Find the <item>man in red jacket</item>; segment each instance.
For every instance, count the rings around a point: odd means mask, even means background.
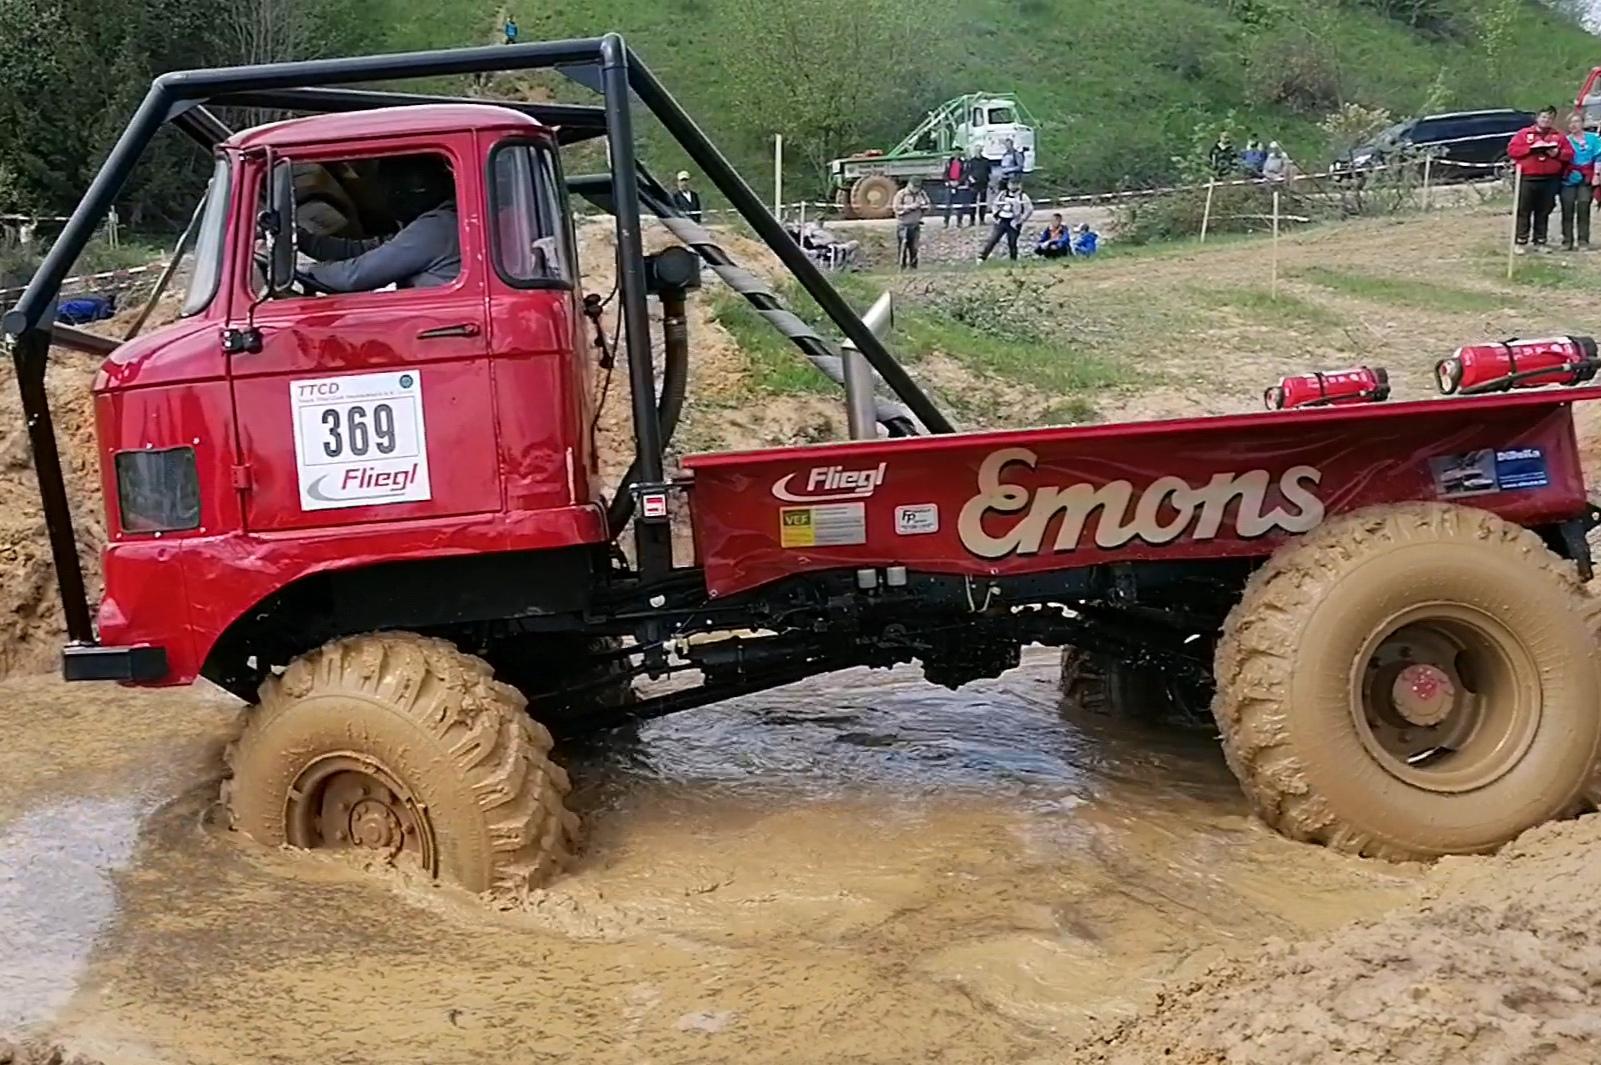
[[[1555,204],[1562,181],[1574,157],[1572,144],[1564,134],[1555,127],[1556,107],[1548,106],[1538,113],[1535,124],[1514,134],[1508,148],[1508,155],[1515,163],[1520,174],[1520,191],[1517,204],[1515,240],[1519,254],[1526,253],[1530,239],[1538,249],[1547,246],[1549,217]]]

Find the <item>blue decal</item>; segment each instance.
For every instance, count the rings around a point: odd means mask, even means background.
[[[1520,448],[1516,449],[1497,450],[1495,458],[1496,482],[1502,491],[1547,487],[1550,483],[1546,460],[1540,448]]]

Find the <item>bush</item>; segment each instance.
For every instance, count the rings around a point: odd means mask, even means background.
[[[1262,38],[1248,61],[1248,78],[1255,96],[1265,101],[1283,106],[1299,114],[1310,115],[1323,114],[1338,105],[1341,94],[1339,69],[1327,48],[1309,38]]]

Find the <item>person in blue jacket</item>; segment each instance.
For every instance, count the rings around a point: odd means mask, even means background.
[[[1059,213],[1053,213],[1050,225],[1041,230],[1034,251],[1036,255],[1045,258],[1055,258],[1071,254],[1071,243],[1072,231],[1063,224],[1063,216]]]
[[[1585,129],[1582,116],[1576,112],[1568,120],[1568,140],[1573,145],[1574,156],[1559,191],[1563,248],[1567,251],[1590,249],[1591,210],[1594,194],[1598,156],[1601,156],[1601,137],[1596,132]]]
[[[1073,231],[1071,239],[1071,251],[1074,256],[1086,257],[1095,255],[1098,250],[1098,234],[1090,228],[1089,223],[1080,223]]]

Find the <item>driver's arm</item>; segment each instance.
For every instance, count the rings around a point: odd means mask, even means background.
[[[305,271],[318,285],[332,292],[353,292],[370,291],[405,281],[424,271],[431,263],[448,249],[448,242],[456,236],[454,215],[431,214],[420,217],[391,238],[351,258],[314,264]]]
[[[359,238],[345,238],[316,234],[302,228],[297,233],[297,248],[311,258],[319,262],[339,261],[356,257],[379,247],[385,242],[385,237]]]

